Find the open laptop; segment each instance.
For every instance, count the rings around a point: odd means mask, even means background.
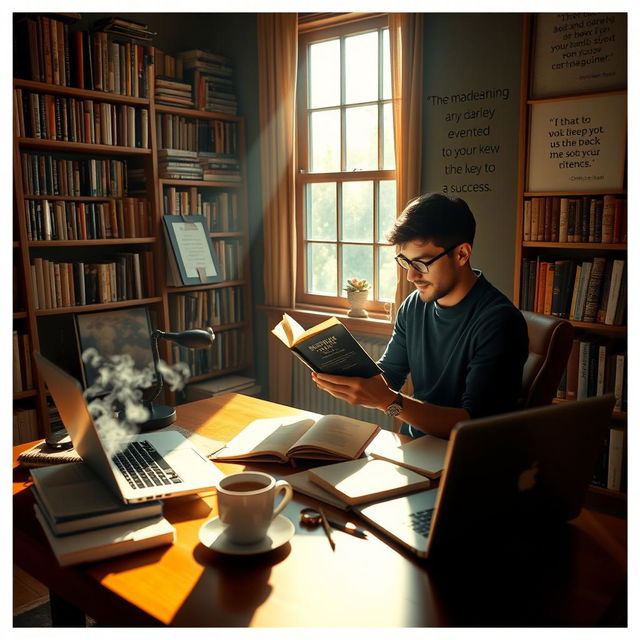
[[[445,461],[445,469],[438,488],[355,508],[371,525],[423,558],[451,555],[474,546],[474,542],[490,539],[498,544],[519,530],[572,519],[580,512],[596,461],[609,428],[614,401],[613,394],[601,397],[553,405],[458,423],[452,432]]]
[[[181,434],[175,431],[165,431],[127,437],[127,447],[122,452],[110,457],[104,447],[97,428],[91,416],[79,382],[36,351],[35,356],[38,367],[52,396],[75,449],[87,466],[126,503],[141,502],[190,494],[214,487],[222,473]]]

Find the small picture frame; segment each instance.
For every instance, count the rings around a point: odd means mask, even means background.
[[[220,283],[223,279],[219,260],[208,232],[204,216],[188,215],[184,216],[164,215],[163,220],[168,248],[168,270],[167,277],[169,286],[183,286]]]
[[[152,328],[147,307],[129,307],[113,310],[75,314],[76,337],[84,387],[91,387],[97,380],[98,370],[82,359],[83,352],[94,347],[102,358],[108,359],[115,355],[131,355],[136,369],[141,370],[149,367],[154,371],[151,337]]]

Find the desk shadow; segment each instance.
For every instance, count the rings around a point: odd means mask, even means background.
[[[203,626],[248,627],[258,607],[267,600],[273,589],[269,583],[272,567],[284,561],[291,552],[290,542],[281,547],[266,553],[244,556],[226,555],[212,550],[199,543],[194,552],[194,559],[203,566],[203,572],[171,622],[175,626],[194,627]]]
[[[597,624],[601,615],[595,602],[592,611],[586,611],[580,597],[577,577],[583,570],[577,556],[577,546],[588,544],[571,525],[567,524],[544,530],[537,530],[530,535],[504,540],[499,548],[481,547],[476,554],[462,552],[456,556],[427,564],[433,586],[443,607],[445,618],[456,622],[457,627],[544,627],[591,626]],[[597,554],[597,545],[589,545],[587,553]]]

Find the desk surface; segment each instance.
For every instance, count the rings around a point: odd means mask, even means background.
[[[166,501],[165,515],[177,529],[176,544],[98,563],[59,569],[35,518],[28,474],[16,466],[15,459],[24,446],[14,448],[14,562],[68,601],[102,624],[121,626],[136,625],[298,627],[473,626],[592,626],[605,620],[612,605],[621,599],[626,583],[626,521],[584,510],[578,518],[565,527],[551,546],[541,545],[529,567],[517,567],[496,557],[484,562],[484,568],[461,566],[439,569],[428,565],[371,533],[366,541],[335,531],[336,551],[332,552],[321,530],[308,531],[297,525],[300,506],[318,503],[298,494],[283,512],[296,526],[296,534],[290,543],[268,554],[246,557],[225,556],[203,547],[198,541],[198,528],[216,513],[215,494]],[[177,407],[177,424],[218,440],[228,440],[255,418],[297,414],[297,410],[253,398],[230,394]],[[271,464],[258,467],[276,475],[291,473],[290,467]],[[244,465],[219,465],[226,473],[244,469]],[[342,511],[325,508],[334,519],[348,518]]]

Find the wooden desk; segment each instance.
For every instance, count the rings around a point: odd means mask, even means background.
[[[495,556],[476,566],[431,567],[370,533],[366,541],[335,531],[336,551],[332,552],[321,530],[307,531],[298,526],[298,509],[315,501],[297,495],[284,512],[296,526],[296,534],[290,543],[268,554],[249,557],[224,556],[201,546],[198,541],[198,527],[216,513],[214,494],[167,501],[164,514],[177,528],[177,544],[102,562],[60,569],[33,514],[29,477],[23,469],[14,468],[14,562],[50,588],[60,598],[87,613],[100,624],[117,626],[156,625],[194,626],[317,627],[498,626],[587,626],[625,622],[625,612],[617,616],[624,598],[626,579],[626,521],[584,510],[578,519],[566,526],[550,546],[542,543],[531,563],[518,567]],[[297,414],[296,410],[248,397],[230,394],[177,407],[178,424],[208,436],[226,440],[255,418]],[[276,475],[287,475],[291,468],[273,464],[260,467]],[[225,472],[240,470],[244,466],[221,464]],[[341,511],[327,508],[333,518],[346,517]],[[14,448],[14,457],[25,447]]]

